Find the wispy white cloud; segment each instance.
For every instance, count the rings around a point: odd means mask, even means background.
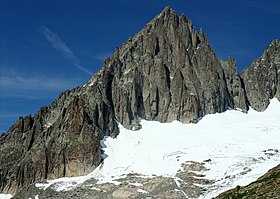
[[[33,114],[37,111],[40,106],[49,104],[62,92],[67,89],[71,89],[83,83],[81,79],[72,77],[56,76],[44,74],[32,73],[33,74],[17,71],[13,71],[9,69],[9,67],[0,66],[0,134],[5,131],[17,120],[18,116],[22,115]]]
[[[0,111],[0,119],[13,118],[18,118],[20,116],[24,115],[28,115],[28,113],[23,112],[25,113],[12,112]],[[0,134],[2,132],[0,129]]]
[[[94,58],[101,61],[105,61],[106,58],[111,57],[112,53],[110,52],[106,53],[103,53],[95,55]]]
[[[44,98],[52,98],[59,93],[67,89],[71,89],[80,84],[81,84],[80,80],[76,78],[55,77],[51,76],[41,75],[30,75],[28,76],[20,74],[14,73],[16,74],[10,73],[4,73],[0,72],[0,91],[1,93],[0,98],[13,98],[27,99],[34,100]]]
[[[40,31],[47,41],[49,41],[53,47],[55,49],[61,53],[64,57],[66,59],[71,63],[78,69],[86,73],[87,74],[92,75],[93,73],[87,69],[83,67],[82,68],[81,62],[78,57],[76,57],[72,51],[60,37],[55,33],[48,28],[44,26],[41,27]]]
[[[252,9],[256,11],[259,11],[263,13],[272,14],[272,15],[279,14],[279,6],[277,6],[279,2],[277,1],[278,0],[267,3],[267,1],[261,1],[257,2],[254,0],[246,0],[244,1],[240,1],[240,3],[244,5],[246,7],[250,9]]]

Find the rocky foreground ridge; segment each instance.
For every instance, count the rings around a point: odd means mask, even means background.
[[[280,195],[280,165],[278,165],[278,166],[272,169],[265,174],[256,181],[244,187],[239,187],[239,186],[224,193],[223,193],[216,197],[216,199],[233,199],[237,198],[244,199],[265,199],[263,198],[270,199],[279,199]]]
[[[196,33],[191,21],[182,15],[178,16],[171,8],[167,7],[132,38],[116,49],[112,57],[107,59],[99,72],[92,77],[86,85],[64,92],[49,107],[43,107],[33,116],[22,117],[4,134],[0,138],[0,192],[15,194],[24,187],[39,180],[82,175],[86,174],[93,170],[102,162],[100,140],[105,136],[117,136],[119,132],[118,123],[121,123],[124,127],[135,130],[140,129],[139,118],[164,122],[178,120],[184,123],[198,122],[204,115],[238,108],[247,113],[249,105],[259,111],[265,110],[269,103],[269,99],[276,97],[280,101],[280,44],[278,40],[273,41],[260,58],[253,62],[251,66],[240,76],[233,58],[223,61],[219,60],[210,46],[207,38],[202,29]]]
[[[196,183],[202,185],[210,185],[214,183],[213,181],[205,179],[197,179],[200,175],[193,172],[199,172],[206,169],[203,163],[189,161],[183,164],[181,169],[178,172],[174,181],[174,178],[160,176],[146,177],[140,174],[132,173],[113,182],[102,183],[98,183],[96,179],[92,178],[70,189],[65,188],[57,192],[60,183],[54,184],[46,188],[40,186],[44,184],[33,184],[20,191],[13,199],[32,198],[37,195],[41,199],[46,199],[50,198],[54,199],[67,198],[100,199],[100,198],[113,199],[122,199],[126,198],[133,199],[147,198],[162,199],[171,199],[198,198],[205,190],[194,184]]]

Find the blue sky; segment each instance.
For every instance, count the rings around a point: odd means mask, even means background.
[[[173,0],[154,1],[148,0],[104,0],[100,1],[86,0],[0,0],[1,4],[0,11],[0,113],[0,133],[5,131],[22,115],[34,114],[42,106],[48,105],[63,91],[85,83],[102,65],[104,58],[110,56],[114,49],[136,33],[166,6],[170,6],[179,14],[183,13],[192,20],[196,29],[203,27],[211,45],[219,57],[224,59],[232,55],[236,60],[240,71],[261,55],[266,46],[274,39],[280,39],[280,0],[272,0]]]

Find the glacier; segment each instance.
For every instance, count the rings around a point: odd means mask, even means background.
[[[117,138],[105,137],[101,142],[104,152],[104,162],[91,173],[85,176],[69,178],[62,178],[53,180],[49,180],[44,183],[37,183],[36,186],[45,189],[54,184],[57,191],[68,190],[84,182],[89,179],[94,178],[100,183],[112,182],[118,184],[118,180],[129,174],[134,173],[140,174],[143,178],[148,177],[159,176],[170,177],[176,179],[175,175],[181,168],[183,163],[192,162],[197,162],[202,163],[206,169],[201,171],[193,171],[201,174],[202,178],[212,180],[214,183],[210,185],[196,185],[203,186],[207,190],[198,198],[205,199],[214,197],[221,193],[238,185],[242,186],[254,181],[270,169],[279,164],[280,160],[280,102],[276,99],[272,99],[267,109],[263,112],[258,112],[250,108],[249,113],[244,113],[239,110],[229,110],[223,113],[219,113],[207,115],[195,124],[183,124],[177,121],[169,123],[162,123],[155,121],[151,121],[141,120],[142,129],[136,131],[128,130],[120,125],[120,133]]]

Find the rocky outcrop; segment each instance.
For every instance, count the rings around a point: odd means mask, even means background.
[[[167,7],[137,34],[115,50],[113,56],[104,61],[104,66],[85,85],[63,93],[50,106],[41,108],[35,116],[21,117],[5,134],[0,137],[0,192],[15,194],[24,186],[28,185],[38,180],[58,178],[58,177],[83,175],[89,172],[102,162],[101,150],[99,141],[105,136],[117,136],[119,132],[118,122],[127,128],[136,130],[140,128],[139,119],[156,120],[162,122],[168,122],[178,120],[184,123],[196,122],[204,115],[238,108],[245,112],[249,109],[242,80],[238,74],[234,60],[220,61],[212,50],[202,29],[198,32],[195,31],[191,21],[184,16],[178,16],[171,8]],[[246,92],[250,94],[249,101],[253,105],[253,94],[249,92],[252,72],[249,70],[243,74]],[[279,80],[271,84],[271,96],[279,96]],[[278,67],[279,74],[279,54],[273,53],[274,68]],[[279,43],[276,42],[271,49],[279,49]]]
[[[278,166],[272,169],[265,174],[256,181],[244,187],[237,186],[237,187],[228,191],[217,196],[216,199],[236,199],[234,198],[243,199],[253,199],[251,198],[258,199],[279,199],[280,193],[280,165],[278,165]]]
[[[269,103],[269,99],[276,97],[280,101],[280,43],[278,40],[274,40],[270,45],[264,52],[260,58],[253,62],[251,66],[243,71],[242,77],[244,80],[245,87],[248,99],[251,107],[258,111],[264,111],[267,107]]]
[[[143,176],[136,173],[125,175],[118,179],[114,179],[113,183],[101,183],[92,178],[82,183],[70,188],[65,188],[57,192],[57,188],[64,184],[58,182],[49,186],[45,189],[38,184],[33,184],[22,190],[15,196],[14,195],[13,199],[32,198],[37,195],[40,199],[44,199],[77,198],[90,199],[94,198],[119,199],[129,198],[131,199],[150,198],[173,199],[196,198],[207,190],[202,186],[206,186],[215,182],[213,181],[201,178],[203,175],[198,173],[201,171],[206,170],[204,163],[194,162],[186,162],[181,165],[182,167],[177,173],[176,177],[152,176],[154,177]]]
[[[83,175],[94,169],[101,161],[100,139],[105,135],[115,136],[118,132],[117,124],[112,116],[112,111],[109,104],[104,100],[98,92],[98,88],[90,87],[91,92],[82,92],[83,88],[77,88],[71,91],[67,91],[61,94],[59,98],[50,106],[41,108],[39,112],[33,117],[29,116],[20,118],[15,125],[10,128],[8,132],[1,136],[0,141],[0,158],[1,162],[0,167],[0,188],[1,192],[15,194],[21,187],[42,179],[51,179],[59,177]]]
[[[143,178],[134,176],[131,179],[127,178],[122,181],[120,185],[117,185],[112,183],[98,184],[94,184],[95,182],[88,181],[88,182],[71,189],[59,192],[55,190],[55,187],[50,187],[45,190],[37,188],[35,184],[30,185],[28,188],[24,189],[17,194],[13,199],[34,198],[34,196],[38,196],[41,199],[51,199],[72,198],[95,199],[105,198],[108,199],[123,199],[127,198],[132,199],[151,198],[172,199],[183,199],[187,197],[184,194],[178,187],[174,179],[165,177]]]
[[[124,43],[122,47],[115,52],[113,58],[109,61],[107,70],[111,70],[112,82],[112,92],[110,94],[114,108],[114,112],[117,120],[127,128],[138,128],[138,119],[143,118],[150,120],[156,120],[162,122],[167,122],[178,120],[184,123],[196,122],[205,115],[218,112],[222,112],[230,108],[239,108],[245,111],[247,110],[247,106],[243,88],[235,65],[226,64],[222,65],[209,45],[207,37],[203,33],[202,29],[198,32],[195,31],[191,22],[184,16],[178,16],[171,8],[167,7],[164,11],[144,27],[135,37]],[[225,75],[229,75],[229,80]],[[233,77],[234,83],[231,82]]]

